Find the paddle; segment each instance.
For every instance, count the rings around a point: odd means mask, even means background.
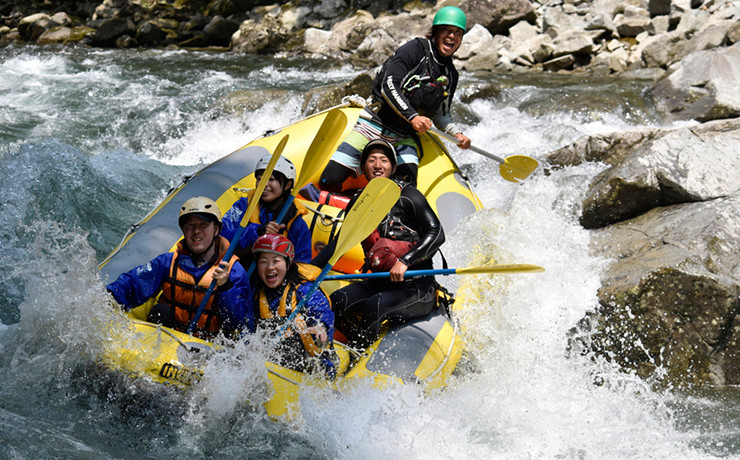
[[[492,159],[501,163],[499,170],[502,177],[506,180],[513,182],[518,182],[528,177],[538,166],[538,162],[534,159],[525,155],[513,155],[503,158],[471,145],[470,150]],[[441,131],[436,128],[432,127],[430,131],[457,144],[459,140],[453,136]]]
[[[434,275],[447,275],[456,274],[460,275],[467,274],[492,273],[522,273],[545,272],[544,268],[536,265],[528,264],[508,264],[486,267],[474,267],[460,268],[438,269],[410,270],[405,271],[404,278]],[[374,278],[388,278],[391,272],[376,272],[374,273],[366,273],[331,275],[324,278],[325,281],[336,280],[367,279]]]
[[[290,194],[283,205],[275,221],[281,223],[301,188],[306,185],[312,176],[323,168],[325,164],[334,151],[336,145],[344,131],[347,123],[347,116],[340,109],[333,109],[327,115],[315,136],[304,157],[297,180],[294,184]],[[252,261],[247,271],[247,278],[251,276],[256,266],[256,262]],[[253,201],[258,202],[261,193],[255,192]],[[264,172],[263,177],[268,174]]]
[[[339,233],[335,250],[328,263],[318,276],[307,293],[303,297],[276,335],[276,339],[280,337],[289,326],[311,297],[333,266],[343,254],[366,238],[380,223],[400,197],[400,188],[395,182],[385,178],[377,178],[370,181],[344,218],[343,224]]]
[[[279,142],[273,153],[272,157],[265,170],[255,190],[255,196],[261,196],[262,193],[268,182],[273,170],[287,143],[289,136],[286,134]],[[249,218],[257,207],[259,200],[254,199],[248,205],[247,209],[243,216],[237,231],[231,240],[228,248],[222,260],[228,262],[231,258],[242,235],[246,226],[249,222]],[[216,281],[214,278],[211,282],[198,308],[186,330],[186,334],[192,334],[216,286]]]

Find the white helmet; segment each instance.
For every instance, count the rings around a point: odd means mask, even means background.
[[[281,173],[288,180],[292,180],[295,185],[296,171],[295,167],[291,161],[285,157],[281,156],[278,160],[273,171]],[[272,158],[272,154],[267,154],[259,160],[255,169],[255,174],[259,171],[264,171]]]
[[[183,219],[188,215],[193,214],[205,219],[217,222],[221,225],[221,213],[219,208],[215,202],[209,198],[201,196],[197,196],[187,200],[180,209],[179,218],[179,223],[182,228]]]

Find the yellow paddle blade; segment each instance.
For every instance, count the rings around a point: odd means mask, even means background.
[[[506,180],[513,182],[518,182],[527,178],[539,165],[535,159],[525,155],[512,155],[505,158],[503,163],[500,166],[500,175]]]
[[[382,178],[376,178],[371,180],[345,216],[343,224],[338,236],[337,246],[329,262],[332,267],[343,254],[366,238],[381,222],[400,197],[400,187],[390,179]]]
[[[340,109],[332,109],[327,115],[321,125],[308,149],[301,166],[297,181],[293,187],[292,193],[295,197],[298,192],[311,178],[315,173],[322,170],[325,164],[333,153],[337,144],[345,129],[347,124],[347,117]]]
[[[493,273],[510,273],[541,272],[546,271],[543,267],[531,264],[504,264],[487,267],[476,267],[460,268],[456,269],[455,273],[458,274]]]
[[[240,224],[241,228],[247,225],[250,217],[254,212],[259,202],[259,200],[271,176],[275,166],[284,149],[290,135],[286,134],[279,142],[274,151],[270,161],[265,169],[253,195],[254,198],[249,202],[247,209],[241,220]]]

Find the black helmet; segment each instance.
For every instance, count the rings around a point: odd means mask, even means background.
[[[370,154],[372,150],[379,149],[383,151],[394,167],[397,165],[396,151],[393,145],[387,141],[383,139],[374,139],[367,144],[364,148],[361,155],[360,164],[361,168],[363,167],[365,162]]]

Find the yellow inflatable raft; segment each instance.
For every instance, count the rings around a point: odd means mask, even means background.
[[[177,222],[178,211],[183,202],[193,196],[206,196],[214,199],[224,213],[248,190],[255,187],[254,168],[260,158],[273,150],[285,134],[291,135],[283,153],[300,169],[303,156],[328,111],[306,118],[259,138],[201,170],[185,180],[154,210],[130,229],[119,245],[99,266],[104,283],[114,281],[118,275],[146,262],[174,247],[181,235]],[[331,386],[350,379],[370,379],[379,386],[391,381],[421,383],[432,388],[441,387],[459,361],[463,346],[444,308],[440,306],[427,316],[405,324],[386,326],[380,339],[359,355],[338,342],[334,343],[341,361],[337,379]],[[202,359],[214,344],[180,332],[146,322],[147,304],[128,312],[130,331],[111,330],[111,346],[101,354],[101,364],[109,369],[163,384],[188,386],[202,376]],[[421,135],[423,155],[419,167],[418,187],[425,195],[449,234],[461,219],[482,207],[467,180],[436,135]],[[270,416],[277,417],[296,412],[301,384],[315,384],[323,380],[267,362],[265,370],[273,387],[274,395],[265,405]],[[304,217],[312,231],[314,255],[340,229],[343,212],[340,208],[303,201],[311,212]],[[359,269],[364,257],[359,245],[342,257],[333,267],[337,272],[352,273]],[[343,107],[348,123],[335,148],[356,122],[361,108]],[[337,288],[340,282],[328,281],[321,286],[330,292]],[[311,180],[316,183],[321,173],[317,173]],[[137,339],[124,341],[123,336]]]

